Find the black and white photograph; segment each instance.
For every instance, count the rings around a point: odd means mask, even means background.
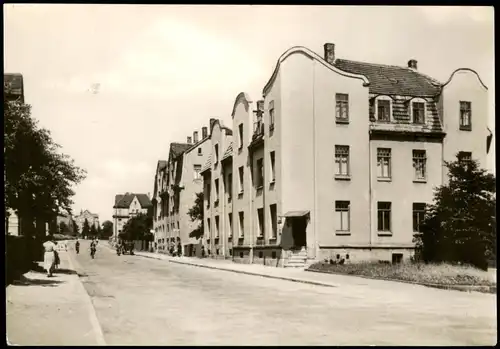
[[[4,37],[4,205],[6,305],[6,344],[32,346],[491,346],[497,345],[497,272],[494,25],[494,6],[231,5],[117,4],[8,4],[3,5]]]

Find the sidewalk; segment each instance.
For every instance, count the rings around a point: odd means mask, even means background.
[[[151,258],[164,260],[175,263],[239,273],[283,280],[328,287],[360,286],[379,290],[389,291],[395,288],[408,290],[418,288],[427,288],[431,287],[449,291],[473,291],[477,288],[464,286],[450,286],[428,285],[391,280],[384,280],[359,276],[317,272],[296,268],[283,268],[253,264],[245,264],[235,263],[229,260],[219,260],[208,258],[201,259],[192,257],[174,257],[164,254],[144,252],[135,252],[136,255]]]
[[[191,257],[174,257],[163,254],[137,251],[133,253],[139,256],[164,260],[172,263],[183,264],[194,266],[233,272],[270,278],[286,280],[296,282],[329,287],[337,287],[345,285],[351,285],[375,287],[385,289],[390,288],[395,284],[401,284],[393,281],[375,280],[369,280],[353,276],[347,276],[335,274],[328,274],[312,272],[297,268],[284,268],[260,265],[256,264],[243,264],[237,263],[227,260],[218,260],[207,258],[202,259]]]
[[[20,280],[14,282],[6,288],[6,302],[7,336],[9,344],[22,345],[105,345],[101,330],[97,320],[90,299],[76,273],[69,255],[72,252],[59,252],[61,262],[59,270],[55,272],[53,277],[48,278],[44,271],[30,271],[24,274]]]

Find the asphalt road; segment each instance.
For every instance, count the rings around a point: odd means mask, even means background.
[[[407,289],[398,290],[397,286],[387,291],[371,290],[366,287],[349,285],[330,288],[182,265],[136,256],[118,256],[101,242],[95,260],[90,259],[87,242],[83,242],[80,254],[71,253],[77,269],[86,275],[81,278],[92,301],[107,344],[112,345],[494,345],[497,341],[496,314],[496,296],[492,295],[433,289],[427,293],[408,294]]]

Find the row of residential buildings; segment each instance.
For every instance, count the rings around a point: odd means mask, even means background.
[[[440,82],[420,72],[413,58],[403,67],[360,62],[337,58],[334,44],[326,43],[323,57],[304,47],[294,47],[283,53],[262,92],[262,98],[255,101],[244,91],[235,98],[229,126],[218,119],[211,119],[208,126],[188,137],[186,143],[170,143],[168,160],[158,160],[154,183],[153,206],[155,238],[159,252],[168,250],[169,244],[181,242],[184,255],[201,254],[202,248],[208,256],[242,262],[281,266],[305,264],[309,261],[326,259],[350,261],[383,260],[398,262],[410,258],[414,250],[413,235],[418,232],[425,206],[433,201],[433,189],[447,181],[445,161],[453,160],[457,154],[465,160],[473,158],[484,167],[493,136],[488,127],[488,91],[477,73],[467,67],[452,71],[447,82]],[[199,191],[204,192],[203,215],[204,236],[199,240],[188,236],[200,223],[191,221],[188,213]]]

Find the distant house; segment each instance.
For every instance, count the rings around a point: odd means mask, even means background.
[[[64,224],[68,227],[68,231],[67,234],[72,235],[73,235],[74,231],[75,224],[76,224],[71,215],[67,214],[61,214],[56,217],[57,226],[57,231],[61,223],[66,223]],[[89,223],[90,225],[90,220]]]
[[[114,239],[117,239],[119,234],[122,232],[123,228],[129,219],[141,213],[148,214],[148,210],[152,208],[153,206],[148,194],[142,194],[128,193],[122,194],[115,195],[115,203],[113,207],[113,235]]]
[[[92,227],[93,224],[97,229],[99,226],[99,218],[98,214],[94,214],[89,211],[90,210],[81,210],[80,214],[74,217],[74,220],[78,228],[79,233],[82,233],[85,220],[86,218],[90,226],[88,227]]]

